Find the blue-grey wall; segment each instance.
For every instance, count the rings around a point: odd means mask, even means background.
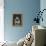
[[[46,10],[43,12],[42,18],[43,16],[43,21],[44,22],[40,21],[40,25],[45,26],[46,28]],[[43,11],[41,10],[46,9],[46,4],[46,0],[41,0],[40,3],[40,10]]]
[[[40,8],[40,0],[4,0],[5,3],[3,4],[5,5],[4,10],[4,29],[5,33],[4,31],[5,39],[5,40],[10,41],[17,41],[21,38],[25,36],[31,29],[32,25],[36,23],[33,22],[34,17],[36,17],[35,11],[36,13]],[[22,13],[22,17],[23,25],[21,26],[15,26],[15,28],[12,24],[13,15],[11,14],[15,13],[18,12]]]

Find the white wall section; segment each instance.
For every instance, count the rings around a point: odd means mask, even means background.
[[[4,0],[0,0],[0,42],[3,42],[4,40]]]

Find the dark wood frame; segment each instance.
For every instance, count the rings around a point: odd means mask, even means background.
[[[22,25],[22,14],[13,14],[13,26],[17,26]]]

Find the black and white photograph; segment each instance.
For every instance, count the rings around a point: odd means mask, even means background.
[[[22,15],[20,14],[13,14],[13,26],[19,25],[17,26],[22,25]]]

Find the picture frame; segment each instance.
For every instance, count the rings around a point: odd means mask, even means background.
[[[13,26],[21,26],[22,24],[22,14],[13,14]]]

